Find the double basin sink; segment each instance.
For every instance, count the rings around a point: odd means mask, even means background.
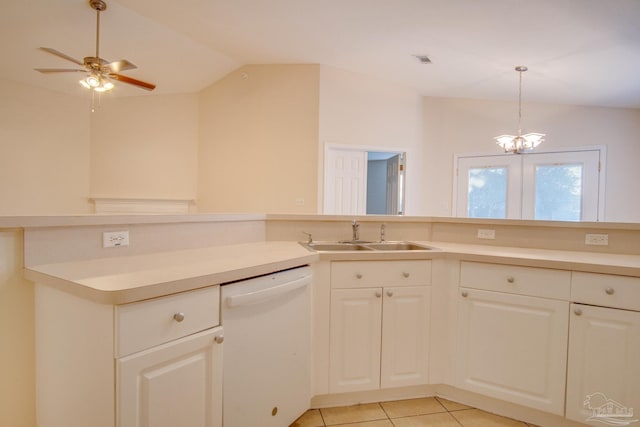
[[[423,251],[434,250],[435,248],[410,242],[402,241],[374,242],[313,242],[301,243],[302,245],[311,250],[324,252],[345,251]]]

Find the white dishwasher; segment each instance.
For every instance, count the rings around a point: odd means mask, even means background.
[[[287,427],[310,406],[310,327],[311,269],[305,266],[223,285],[221,289],[221,320],[225,333],[223,356],[223,427]]]

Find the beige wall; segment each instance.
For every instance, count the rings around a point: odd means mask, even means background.
[[[198,122],[198,94],[180,94],[106,99],[91,117],[91,197],[171,199],[195,199],[197,190]]]
[[[0,230],[0,398],[0,426],[23,427],[35,427],[35,376],[34,367],[35,363],[34,296],[34,285],[22,278],[23,255],[23,236],[21,231]]]
[[[640,169],[636,164],[640,156],[640,109],[601,108],[550,104],[527,104],[523,105],[523,131],[539,131],[547,134],[546,140],[539,149],[602,145],[607,147],[605,220],[612,222],[640,222],[640,194],[632,191],[629,183],[640,183]],[[515,102],[424,97],[423,101],[425,133],[424,143],[427,153],[424,166],[428,174],[424,194],[430,205],[426,214],[436,216],[451,216],[454,154],[474,153],[501,154],[501,150],[493,142],[493,137],[502,134],[513,134],[517,129],[517,106]]]
[[[415,90],[395,84],[355,73],[322,65],[320,77],[320,92],[319,163],[318,188],[319,206],[322,206],[324,172],[323,167],[324,148],[326,144],[347,145],[385,149],[401,149],[407,151],[406,185],[406,206],[405,212],[409,215],[423,215],[426,211],[427,203],[422,194],[425,177],[422,165],[424,155],[422,131],[423,124],[421,97]]]
[[[90,143],[89,120],[90,111],[88,99],[65,95],[40,88],[35,88],[18,83],[0,80],[0,91],[2,98],[0,105],[0,215],[29,215],[83,213],[91,211],[87,198],[89,193],[89,157]]]
[[[317,166],[319,65],[253,65],[240,68],[200,93],[199,125],[200,133],[198,177],[198,212],[265,212],[316,213],[316,188]]]

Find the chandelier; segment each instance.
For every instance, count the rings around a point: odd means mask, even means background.
[[[516,136],[510,135],[501,135],[494,138],[499,146],[507,153],[513,153],[518,154],[532,150],[544,141],[545,134],[537,133],[529,133],[522,135],[521,121],[522,115],[522,73],[529,69],[525,66],[518,66],[514,68],[519,74],[519,87],[518,110],[518,131]]]

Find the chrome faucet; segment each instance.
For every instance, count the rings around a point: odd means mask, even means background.
[[[359,226],[360,226],[355,219],[352,222],[352,241],[359,241]]]

